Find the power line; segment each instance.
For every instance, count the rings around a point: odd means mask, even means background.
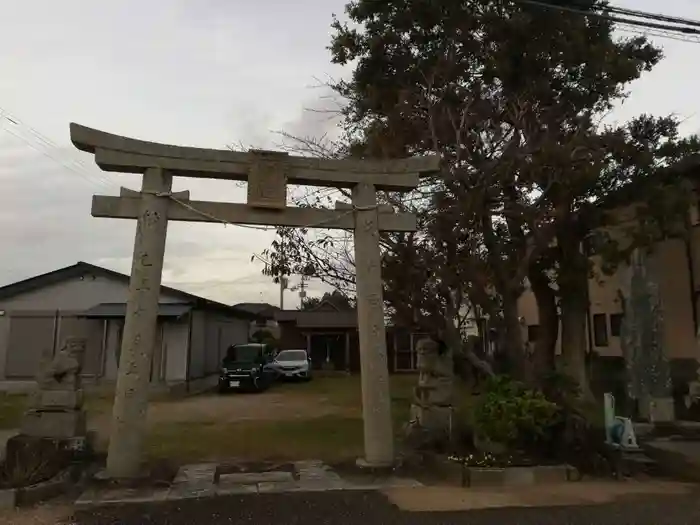
[[[225,287],[236,284],[239,285],[264,281],[266,277],[257,271],[256,272],[247,274],[231,279],[212,280],[206,281],[191,281],[171,282],[163,283],[167,286],[178,288],[195,288],[201,290],[209,289],[215,287]]]
[[[92,185],[103,188],[117,186],[112,181],[100,173],[91,172],[83,162],[72,158],[67,161],[55,157],[52,153],[61,152],[61,148],[53,141],[31,126],[26,124],[16,116],[12,114],[4,108],[0,107],[0,121],[9,122],[13,127],[1,126],[4,131],[20,140],[36,151],[56,162],[66,169],[74,173]],[[23,132],[28,131],[29,138]]]
[[[696,27],[700,27],[700,21],[690,19],[681,17],[675,17],[657,13],[653,13],[625,8],[622,8],[610,5],[597,7],[602,11],[638,17],[648,19],[668,22],[685,25]]]
[[[72,172],[80,177],[84,181],[99,189],[105,189],[99,183],[74,168],[51,155],[51,153],[33,144],[30,140],[18,133],[8,128],[3,128],[4,131],[13,136],[19,139],[31,148],[62,166],[64,168]]]
[[[11,114],[4,108],[0,107],[0,115],[4,116],[5,119],[16,126],[28,130],[33,139],[41,146],[60,151],[61,149],[57,144],[37,130],[36,129],[20,120],[17,116]],[[80,169],[87,175],[95,178],[108,185],[115,185],[112,181],[107,178],[101,173],[91,172],[83,162],[74,158],[70,158],[71,164]]]
[[[635,11],[612,7],[606,10],[604,6],[594,6],[593,9],[586,10],[579,8],[559,5],[536,0],[516,0],[516,2],[521,4],[585,16],[594,17],[609,21],[619,25],[625,25],[639,28],[666,31],[672,33],[687,35],[700,35],[700,21],[688,20],[640,11]],[[634,17],[675,23],[684,25],[673,25],[650,22],[605,14],[606,12]]]
[[[621,27],[617,30],[624,32],[644,36],[655,36],[681,42],[700,43],[700,37],[695,38],[687,36],[676,35],[670,32],[654,30],[643,30],[638,28],[626,27]]]
[[[660,13],[655,13],[627,8],[620,7],[609,4],[600,4],[592,5],[589,3],[585,4],[578,0],[568,1],[569,7],[572,6],[588,12],[592,10],[647,19],[662,21],[678,24],[700,27],[700,21],[682,17],[671,16]],[[553,2],[553,0],[539,0],[539,2],[548,6],[557,7],[561,5],[557,2]]]

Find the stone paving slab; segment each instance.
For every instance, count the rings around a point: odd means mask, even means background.
[[[372,491],[393,488],[423,487],[423,485],[415,480],[395,477],[368,483],[346,481],[328,466],[319,461],[305,461],[294,464],[300,479],[295,480],[292,473],[275,471],[269,472],[221,474],[216,482],[217,464],[188,465],[181,468],[170,488],[132,489],[123,488],[99,490],[95,488],[87,490],[76,502],[77,506],[95,506],[111,504],[137,503],[192,499],[229,495],[317,492],[346,490],[355,491]]]
[[[215,484],[201,483],[188,484],[180,483],[182,484],[173,485],[168,492],[167,500],[173,500],[210,497],[216,495],[217,488]]]
[[[219,496],[234,495],[257,494],[259,493],[259,484],[246,485],[245,484],[241,485],[216,486],[216,495]]]
[[[279,471],[271,471],[269,472],[254,472],[242,473],[222,474],[219,478],[219,485],[232,484],[254,484],[268,482],[290,482],[294,479],[291,472]]]
[[[215,463],[205,463],[203,464],[197,464],[187,465],[180,468],[173,483],[176,484],[184,483],[205,482],[214,483],[218,465]]]
[[[327,465],[321,461],[315,460],[308,460],[304,461],[298,461],[294,463],[295,469],[298,473],[300,479],[311,478],[324,478],[331,477],[339,479],[341,477]]]
[[[156,488],[140,489],[125,489],[116,489],[100,490],[90,489],[82,494],[75,503],[76,506],[90,506],[102,504],[113,504],[136,503],[155,502],[166,501],[169,495],[170,489],[160,489]]]
[[[259,493],[272,493],[291,492],[295,492],[301,490],[302,485],[296,481],[283,481],[281,482],[266,482],[258,483],[257,487]]]

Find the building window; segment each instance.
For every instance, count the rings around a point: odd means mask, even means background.
[[[606,314],[593,314],[593,321],[594,343],[595,347],[604,347],[608,346],[607,318]]]
[[[539,325],[529,325],[527,328],[527,334],[528,342],[536,342],[538,335],[539,329]]]
[[[418,344],[421,340],[426,339],[432,337],[428,334],[422,333],[411,333],[411,340],[412,362],[411,369],[415,371],[418,367],[418,355],[417,348]]]
[[[613,337],[620,337],[621,333],[621,329],[623,316],[621,313],[610,314],[610,335]]]

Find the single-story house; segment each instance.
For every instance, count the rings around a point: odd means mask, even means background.
[[[285,349],[305,349],[310,356],[314,367],[320,369],[359,373],[360,369],[359,336],[356,309],[340,309],[330,301],[322,301],[316,308],[309,310],[280,310],[275,313],[275,318],[280,328],[280,348]],[[388,368],[390,372],[415,372],[417,368],[417,359],[416,344],[425,334],[393,326],[386,327]]]
[[[84,262],[79,263],[5,286],[0,288],[0,389],[16,388],[23,383],[31,387],[43,355],[56,352],[68,336],[86,337],[87,345],[83,374],[87,383],[106,384],[116,381],[130,276]],[[151,382],[154,386],[188,390],[196,389],[217,373],[225,349],[231,344],[248,342],[250,323],[258,319],[255,314],[161,285],[158,327],[153,355]]]

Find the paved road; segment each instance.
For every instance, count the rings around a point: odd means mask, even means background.
[[[391,505],[385,497],[377,492],[347,492],[239,496],[109,508],[78,512],[74,525],[208,525],[241,524],[274,525],[456,525],[687,525],[700,523],[700,499],[697,495],[648,497],[600,506],[486,510],[455,513],[425,513],[403,512]]]

